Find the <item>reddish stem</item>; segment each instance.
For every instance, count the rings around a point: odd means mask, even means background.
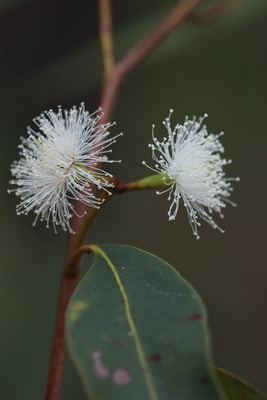
[[[59,293],[59,297],[58,306],[56,317],[56,323],[53,340],[51,352],[50,364],[45,395],[45,400],[58,400],[60,397],[61,387],[66,354],[65,322],[65,312],[71,295],[79,279],[79,274],[73,275],[65,275],[65,273],[62,277],[61,282]]]
[[[101,44],[103,64],[104,74],[104,82],[108,79],[113,68],[114,62],[113,38],[112,31],[112,25],[111,4],[111,0],[98,0],[100,13],[99,14],[99,35]]]
[[[173,32],[176,27],[184,22],[200,2],[200,0],[184,0],[179,2],[172,10],[162,21],[149,35],[132,49],[128,54],[117,66],[118,74],[121,79],[126,75],[138,65],[149,55],[160,45],[169,34]]]
[[[159,25],[154,31],[143,40],[119,63],[111,69],[109,64],[110,73],[104,88],[100,104],[104,112],[104,116],[101,121],[101,123],[107,122],[112,112],[113,107],[115,103],[118,90],[126,75],[132,70],[164,40],[168,34],[172,32],[176,26],[183,22],[201,0],[181,0],[173,10]],[[75,265],[73,263],[71,271],[76,273],[66,273],[69,263],[70,258],[77,249],[77,243],[75,236],[71,236],[69,242],[68,249],[68,255],[63,274],[59,293],[58,308],[56,316],[56,324],[51,353],[48,378],[45,396],[45,400],[58,400],[60,396],[66,352],[65,321],[65,315],[68,303],[74,289],[78,282],[79,278],[78,268],[79,256],[76,258]],[[75,216],[72,220],[72,229],[78,234],[83,220]],[[85,209],[83,204],[79,203],[76,208],[78,215],[82,215]],[[123,185],[117,187],[117,191],[121,193],[128,189]]]
[[[183,0],[176,5],[170,13],[145,39],[140,41],[112,70],[103,92],[100,104],[105,112],[104,117],[104,123],[107,122],[112,112],[118,90],[125,77],[160,45],[164,40],[175,28],[186,20],[198,4],[199,4],[200,0]]]

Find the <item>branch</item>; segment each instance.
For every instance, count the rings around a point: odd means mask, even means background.
[[[165,39],[171,33],[188,18],[193,11],[200,2],[200,0],[182,0],[176,5],[165,19],[157,26],[155,30],[150,33],[147,37],[134,47],[126,56],[117,66],[117,73],[123,77],[131,71],[138,65],[160,45]]]
[[[104,87],[100,102],[100,106],[103,110],[104,114],[101,120],[103,124],[108,122],[114,106],[120,86],[127,75],[161,44],[174,29],[185,21],[191,14],[196,7],[200,2],[200,0],[182,0],[176,5],[165,19],[146,37],[137,44],[118,64],[114,66]],[[72,221],[72,228],[77,234],[72,245],[72,249],[74,250],[82,244],[86,234],[86,226],[91,224],[90,217],[86,217],[84,222],[75,217]],[[82,215],[86,208],[81,202],[77,206],[77,214]]]
[[[76,251],[83,243],[85,239],[86,235],[88,231],[91,226],[94,219],[97,215],[100,209],[96,208],[90,208],[92,209],[88,209],[88,211],[86,215],[82,220],[76,235],[75,234],[72,246],[73,249],[72,253]],[[107,191],[103,191],[101,198],[103,201],[103,205],[107,202],[110,197],[110,195]],[[76,269],[75,263],[72,263],[72,268]],[[68,265],[67,270],[69,270],[69,266]]]
[[[108,80],[112,71],[114,64],[114,54],[113,43],[112,28],[112,24],[111,9],[110,0],[99,0],[99,34],[102,52],[103,63],[104,71],[104,81]]]
[[[182,0],[176,5],[165,19],[146,37],[142,40],[115,66],[111,75],[104,89],[100,103],[102,108],[105,112],[104,117],[104,122],[107,122],[112,112],[118,90],[125,77],[158,47],[166,38],[170,34],[181,24],[186,21],[186,20],[200,2],[200,0]]]
[[[79,272],[78,265],[82,256],[86,253],[90,253],[90,246],[87,245],[81,246],[89,229],[99,211],[99,210],[95,208],[90,210],[90,211],[80,227],[78,234],[75,236],[71,236],[71,240],[69,244],[69,253],[62,277],[60,286],[58,308],[56,316],[56,324],[52,346],[49,371],[45,396],[45,400],[58,400],[60,396],[61,386],[63,374],[66,352],[65,323],[65,315],[69,300],[79,280]],[[151,184],[147,184],[149,177],[136,182],[129,183],[125,183],[117,179],[113,179],[114,188],[113,189],[113,193],[121,194],[127,192],[137,190],[151,189],[152,188]],[[102,197],[104,205],[111,196],[104,190]]]
[[[66,355],[65,321],[65,314],[68,303],[71,295],[74,289],[78,282],[79,278],[78,270],[76,268],[76,274],[71,276],[72,275],[63,275],[62,278],[59,293],[58,308],[56,316],[56,323],[53,340],[50,359],[49,367],[49,371],[45,395],[45,400],[58,400],[60,396],[64,366]]]
[[[115,103],[118,90],[126,75],[130,72],[138,65],[161,44],[166,37],[179,25],[185,21],[195,8],[199,4],[200,0],[182,0],[158,26],[154,31],[132,49],[126,57],[114,67],[111,16],[110,7],[110,0],[99,0],[100,20],[100,34],[106,83],[103,92],[100,104],[104,112],[104,116],[100,123],[104,123],[108,121]],[[79,272],[78,265],[80,257],[84,252],[77,250],[77,246],[80,246],[85,237],[86,233],[97,212],[92,212],[91,217],[84,222],[76,215],[71,221],[73,230],[77,232],[76,237],[72,235],[69,237],[68,254],[62,277],[61,285],[59,294],[58,309],[56,317],[56,324],[52,347],[46,391],[45,400],[58,400],[60,396],[66,352],[65,323],[65,315],[68,303],[73,291],[79,280]],[[77,214],[82,215],[85,210],[84,205],[80,203],[77,207]],[[126,186],[122,184],[117,187],[117,192],[121,193],[128,190]],[[70,264],[71,257],[74,257],[73,262]],[[71,269],[67,268],[71,265]]]

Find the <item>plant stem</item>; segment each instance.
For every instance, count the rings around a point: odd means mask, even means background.
[[[56,322],[52,346],[50,359],[50,363],[46,389],[45,396],[45,400],[58,400],[60,397],[62,382],[63,373],[66,355],[65,321],[65,312],[71,295],[74,289],[78,282],[79,278],[78,272],[74,275],[69,275],[63,274],[62,276],[59,294],[58,307],[56,317]]]
[[[70,251],[62,277],[60,286],[58,308],[56,318],[56,323],[52,347],[47,387],[46,388],[45,400],[55,400],[59,399],[64,366],[66,354],[65,323],[65,314],[68,303],[73,291],[79,280],[79,274],[78,265],[82,255],[90,252],[90,246],[86,245],[82,246],[82,244],[87,232],[99,210],[93,208],[90,213],[85,218],[76,236],[75,235],[69,244]],[[122,193],[135,190],[141,190],[155,188],[155,184],[162,185],[163,179],[163,175],[158,174],[130,183],[124,183],[117,179],[114,179],[114,186],[113,193]],[[103,200],[107,201],[111,196],[105,191]]]
[[[177,26],[182,24],[189,16],[196,7],[200,2],[200,0],[183,0],[178,2],[178,3],[156,28],[156,29],[149,34],[146,38],[138,43],[118,65],[117,68],[119,71],[120,75],[124,77],[126,75],[138,65],[160,45],[164,41],[167,36],[175,30]]]
[[[160,23],[156,29],[130,51],[122,61],[113,67],[113,48],[110,0],[99,0],[100,24],[100,31],[105,77],[105,82],[100,104],[105,114],[100,123],[104,123],[108,121],[115,103],[119,87],[126,75],[130,72],[146,58],[179,24],[183,23],[197,5],[199,4],[200,0],[183,0],[178,3],[167,17]],[[45,396],[45,400],[59,400],[61,391],[65,359],[66,355],[65,320],[65,316],[67,305],[75,287],[79,280],[79,275],[78,264],[80,257],[78,255],[72,264],[71,273],[68,268],[71,259],[77,250],[77,246],[80,246],[91,223],[97,212],[93,210],[91,216],[83,227],[81,220],[78,216],[74,216],[71,222],[73,231],[77,232],[77,236],[70,236],[68,247],[68,255],[63,272],[59,294],[58,307],[56,318],[56,323],[51,353],[46,391]],[[85,209],[81,202],[76,209],[78,215],[82,215]],[[119,193],[127,190],[122,190],[123,184]]]
[[[105,112],[104,117],[104,122],[107,122],[112,112],[119,86],[120,86],[126,76],[160,45],[169,34],[172,33],[175,28],[183,23],[191,14],[196,7],[200,2],[200,0],[182,0],[177,4],[155,29],[142,40],[114,67],[109,79],[103,91],[101,102],[102,107]]]
[[[74,238],[73,247],[73,251],[75,251],[81,246],[92,223],[97,214],[98,214],[99,210],[98,208],[92,208],[90,209],[89,209],[88,213],[83,219],[78,231]],[[102,195],[103,205],[107,202],[110,197],[109,193],[105,191],[104,190]]]
[[[110,0],[99,0],[99,34],[101,45],[103,62],[104,74],[104,81],[108,80],[112,71],[114,64],[114,52],[113,45],[112,24],[111,7]]]
[[[104,86],[100,102],[100,106],[103,110],[104,114],[101,120],[103,124],[108,122],[117,98],[118,91],[125,77],[151,53],[159,46],[162,42],[175,28],[181,24],[191,15],[193,11],[200,2],[200,0],[181,0],[155,29],[143,39],[116,65],[110,71],[109,78]],[[72,221],[72,227],[73,231],[77,232],[75,243],[81,245],[86,233],[84,229],[86,225],[81,219],[74,217]],[[82,203],[78,203],[76,209],[78,215],[82,215],[86,209]],[[100,8],[100,14],[104,14],[111,8],[106,7],[104,12],[102,8],[103,4],[100,0],[99,4]],[[108,53],[102,49],[103,57],[107,57]],[[109,30],[110,41],[111,39],[111,31]],[[108,62],[104,60],[104,64],[108,64]],[[104,17],[111,21],[111,18]],[[89,221],[88,226],[92,223]],[[75,251],[77,246],[72,250]],[[85,218],[88,222],[88,217]]]

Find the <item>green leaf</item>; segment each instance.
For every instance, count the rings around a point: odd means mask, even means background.
[[[95,253],[95,258],[93,264],[76,289],[69,304],[66,321],[68,344],[71,356],[79,371],[88,393],[101,400],[194,400],[215,400],[221,398],[212,363],[205,309],[201,300],[192,287],[168,264],[156,256],[133,247],[120,245],[90,246]]]
[[[266,400],[267,398],[266,396],[238,377],[222,369],[217,368],[216,371],[222,387],[226,395],[226,400]]]

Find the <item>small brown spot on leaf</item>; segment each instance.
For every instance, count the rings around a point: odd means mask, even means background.
[[[148,356],[147,355],[147,359],[153,362],[159,362],[161,359],[161,355],[157,353],[153,354],[152,354]]]

